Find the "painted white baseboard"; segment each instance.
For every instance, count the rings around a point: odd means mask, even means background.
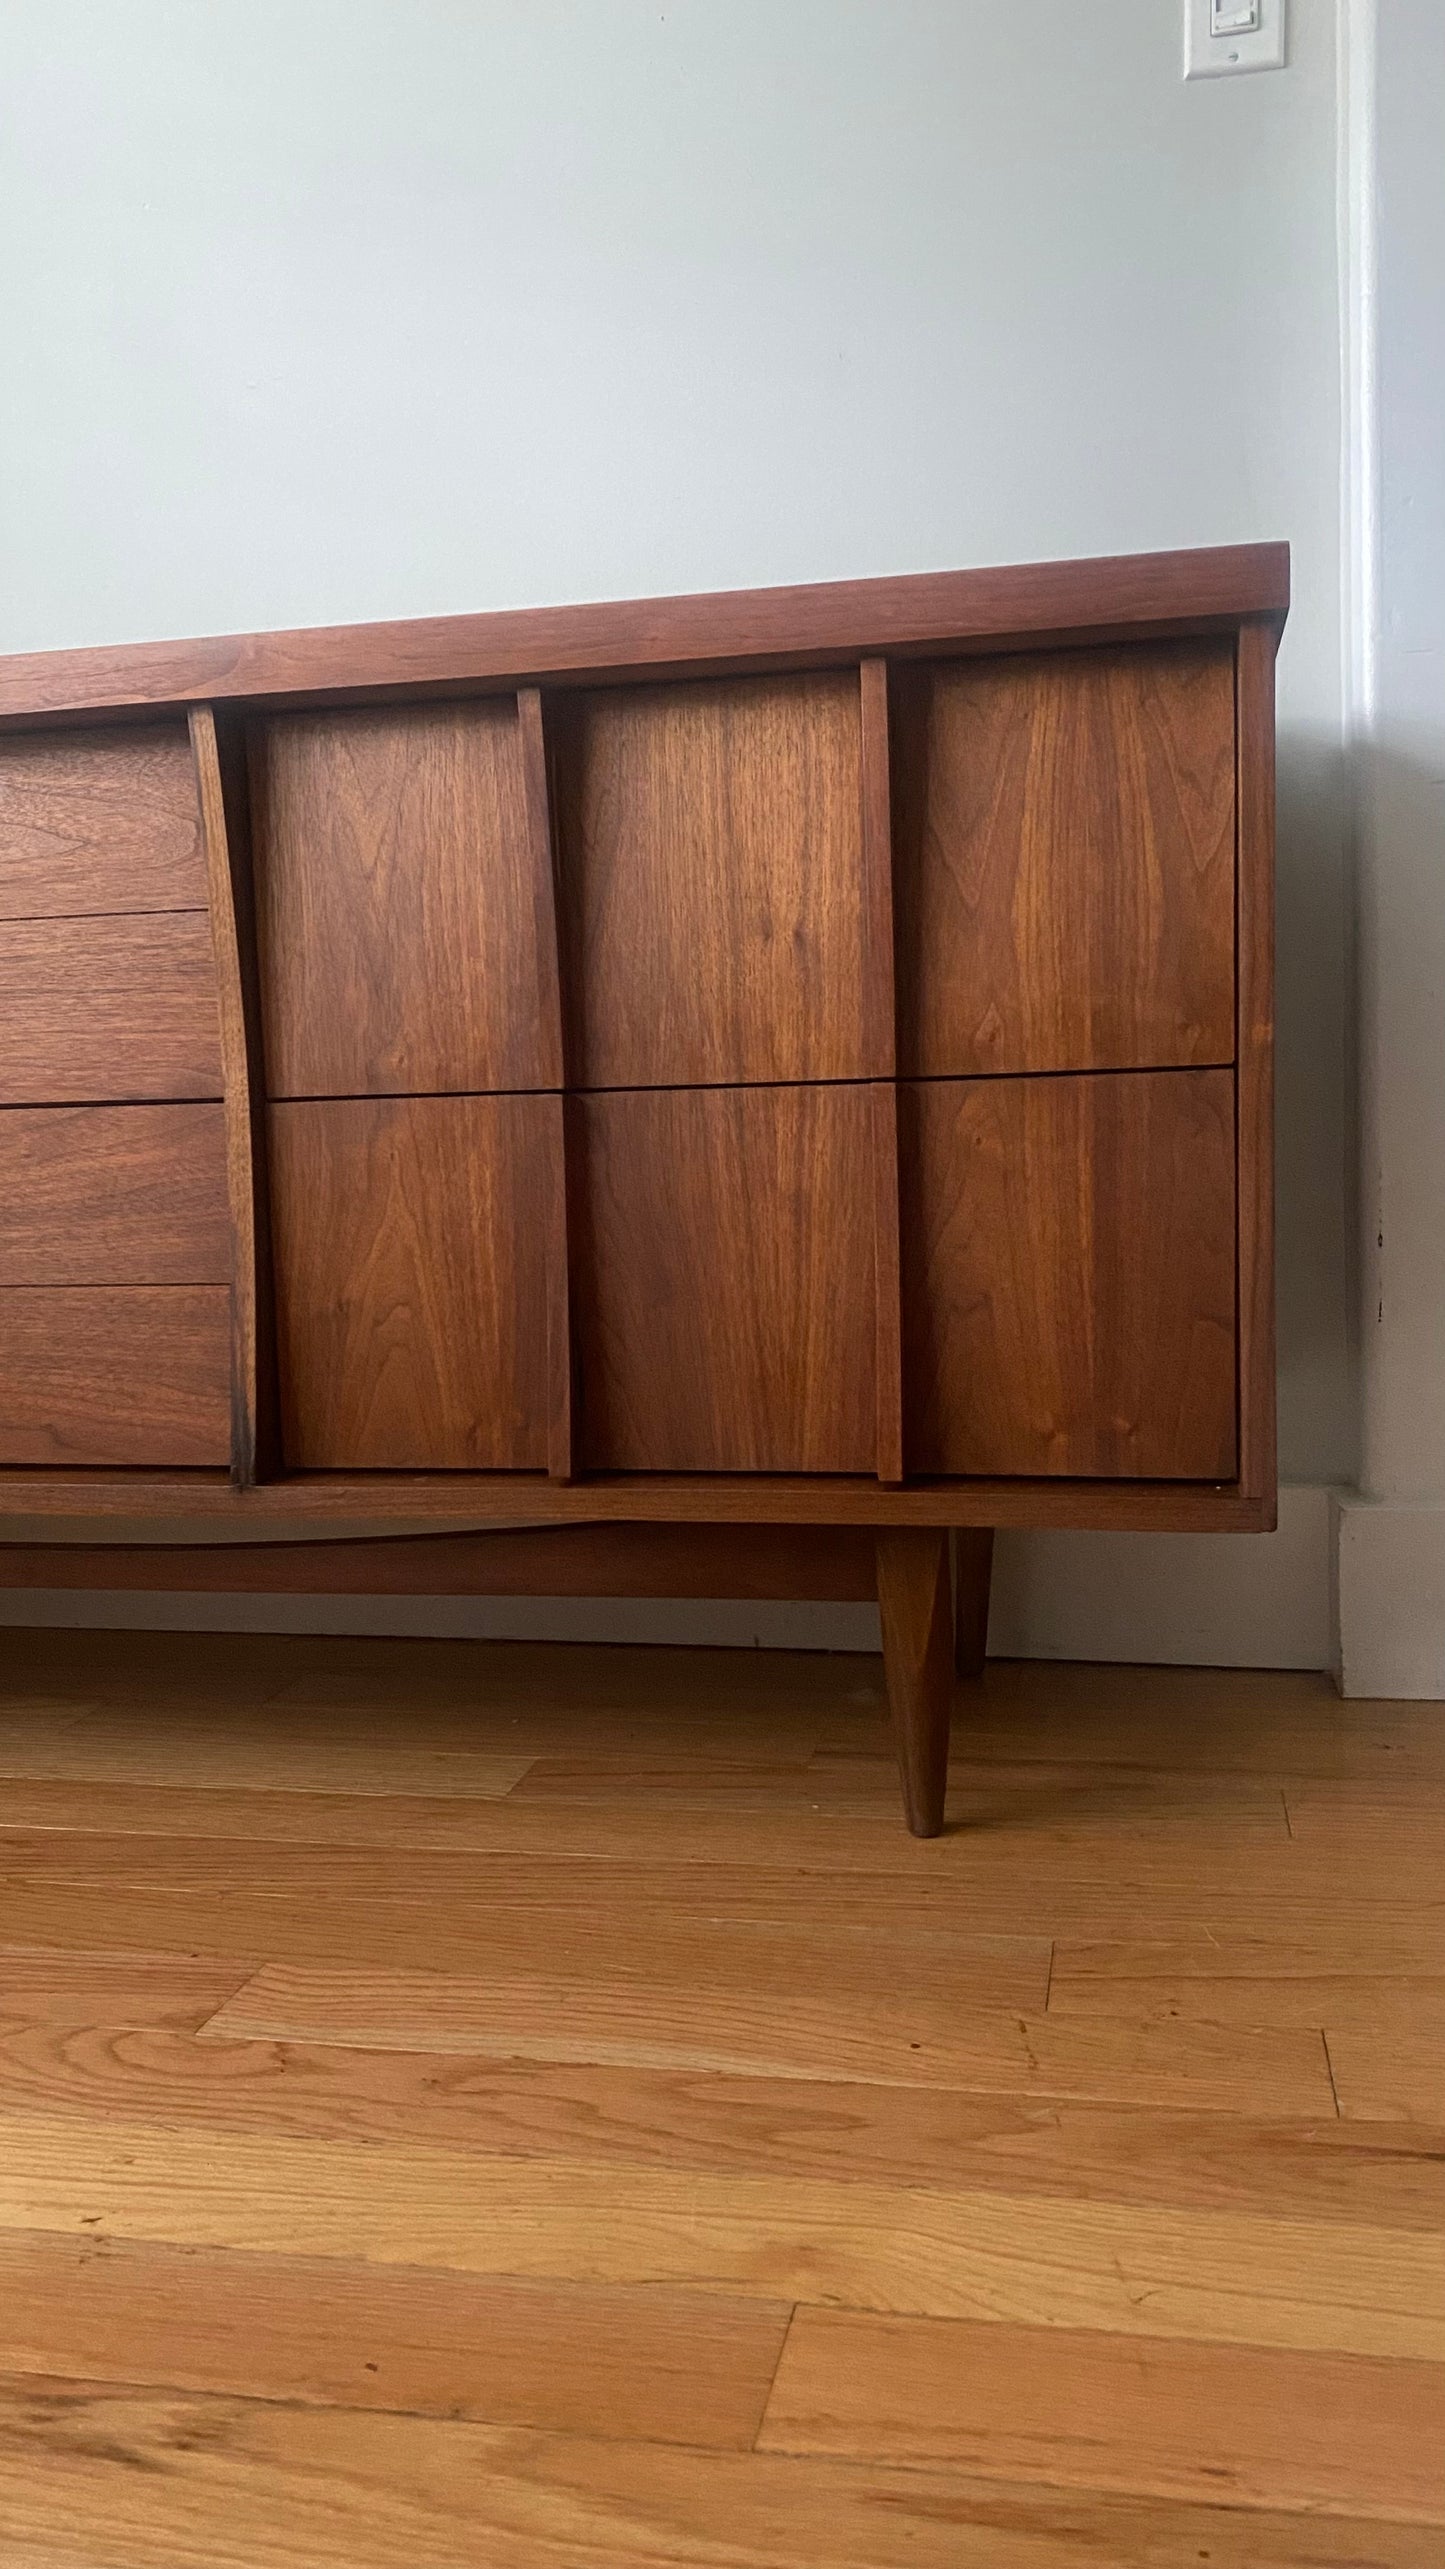
[[[1337,1678],[1344,1696],[1445,1700],[1445,1505],[1407,1505],[1340,1493],[1333,1506],[1333,1551],[1337,1591],[1338,1645]]]
[[[989,1649],[997,1656],[1317,1669],[1332,1665],[1330,1491],[1296,1484],[1280,1490],[1279,1530],[1271,1536],[1032,1532],[999,1535]],[[870,1605],[656,1600],[237,1597],[54,1590],[0,1592],[0,1624],[189,1630],[396,1634],[873,1651],[878,1647],[877,1610]]]

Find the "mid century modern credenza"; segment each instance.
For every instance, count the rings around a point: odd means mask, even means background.
[[[941,1825],[952,1672],[981,1662],[994,1526],[1264,1529],[1274,1521],[1271,1111],[1274,671],[1289,582],[1285,547],[1257,547],[45,655],[0,660],[0,1578],[30,1584],[843,1595],[877,1591],[910,1826]]]

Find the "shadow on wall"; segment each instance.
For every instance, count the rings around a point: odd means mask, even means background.
[[[1423,719],[1361,749],[1357,770],[1352,875],[1357,942],[1351,1026],[1358,1026],[1357,1211],[1358,1273],[1356,1367],[1364,1393],[1359,1477],[1375,1495],[1438,1506],[1445,1497],[1445,691]]]
[[[1279,735],[1276,1005],[1276,1183],[1280,1468],[1283,1479],[1312,1483],[1352,1481],[1357,1472],[1358,1418],[1353,1320],[1358,1148],[1355,1096],[1355,888],[1352,858],[1352,790],[1346,757],[1339,739],[1292,727]]]

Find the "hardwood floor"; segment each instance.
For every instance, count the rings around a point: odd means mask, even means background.
[[[1445,1706],[1340,1703],[1322,1678],[995,1664],[958,1698],[949,1831],[929,1843],[902,1831],[875,1663],[848,1657],[10,1631],[0,1638],[0,2549],[4,2569],[1000,2569],[1432,2569],[1445,2561]]]

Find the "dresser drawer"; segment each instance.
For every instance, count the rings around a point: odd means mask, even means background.
[[[0,921],[0,1104],[215,1099],[223,1093],[211,928],[205,910],[150,915]]]
[[[292,1468],[513,1469],[545,1465],[547,1402],[546,1205],[560,1134],[560,1103],[551,1097],[510,1096],[279,1103],[270,1109],[269,1132],[283,1449]]]
[[[525,816],[516,697],[485,701],[278,716],[249,727],[250,795],[268,1089],[276,1097],[526,1089],[547,1084],[547,1056],[538,1014],[538,938]]]
[[[225,1466],[230,1446],[230,1295],[224,1286],[0,1288],[0,1464],[38,1466]]]
[[[904,1350],[909,1465],[920,1473],[1228,1479],[1237,1466],[1234,1077],[1215,1071],[909,1084],[900,1094]]]
[[[104,731],[83,730],[0,739],[0,920],[205,909],[207,890],[196,784],[184,722]]]
[[[1234,1058],[1235,731],[1233,643],[1202,641],[935,662],[895,669],[891,710],[900,1069],[924,1077],[1232,1063]]]
[[[875,1305],[872,1234],[871,1090],[863,1086],[611,1092],[573,1101],[583,1460],[594,1468],[650,1471],[869,1472],[875,1462]]]
[[[231,1260],[222,1107],[210,1103],[0,1110],[0,1286],[229,1283]]]
[[[557,694],[550,703],[565,988],[570,1001],[572,1078],[583,1087],[852,1079],[886,1066],[866,1060],[859,683],[857,669]]]

